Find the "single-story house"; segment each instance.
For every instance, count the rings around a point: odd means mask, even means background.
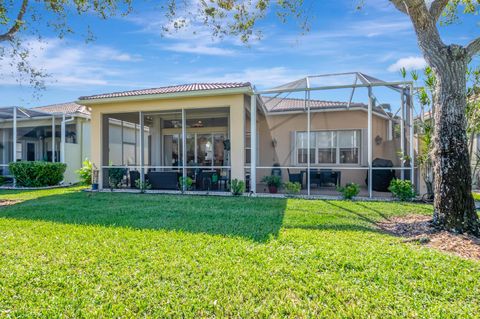
[[[9,176],[8,163],[14,161],[14,152],[16,161],[36,161],[63,162],[68,165],[64,176],[64,183],[71,184],[78,182],[79,178],[76,172],[82,166],[82,162],[86,159],[90,159],[91,142],[92,138],[91,134],[90,111],[86,106],[73,102],[29,108],[11,107],[0,108],[0,142],[2,140],[0,156],[2,175]],[[125,123],[123,125],[119,121],[111,120],[112,138],[120,138],[122,130],[126,139],[133,139],[139,129]],[[117,159],[122,156],[121,150],[112,150],[112,164],[120,163]],[[125,164],[133,164],[135,153],[126,154]],[[17,143],[14,151],[13,142],[15,130]],[[13,121],[15,115],[17,119]]]
[[[135,187],[137,179],[148,181],[154,189],[176,189],[179,177],[190,177],[196,190],[224,190],[228,181],[235,179],[243,180],[257,192],[268,191],[262,180],[264,176],[277,175],[284,181],[300,181],[303,189],[315,194],[331,193],[338,186],[351,182],[357,183],[366,188],[369,156],[366,148],[371,147],[372,159],[382,159],[381,163],[397,167],[405,165],[399,150],[409,148],[409,138],[399,132],[402,128],[406,131],[410,125],[401,125],[402,118],[390,113],[381,105],[371,105],[371,145],[368,146],[369,105],[364,103],[327,101],[309,98],[307,111],[304,99],[272,96],[268,97],[256,94],[251,83],[198,83],[140,90],[117,92],[80,97],[77,103],[87,106],[91,112],[91,160],[100,169],[99,188],[108,188],[111,169],[123,169],[125,187]],[[373,178],[374,182],[381,176],[387,176],[386,169],[382,167]],[[253,151],[251,132],[251,127],[255,127],[256,146]],[[256,153],[253,174],[251,160]],[[255,126],[250,121],[255,114]],[[402,136],[405,140],[402,146],[400,141]],[[249,180],[255,175],[255,182]]]

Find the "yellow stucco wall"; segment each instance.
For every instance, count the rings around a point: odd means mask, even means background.
[[[173,99],[163,99],[140,101],[134,101],[101,103],[89,102],[88,104],[91,108],[91,155],[93,163],[99,168],[102,166],[102,119],[104,114],[124,113],[133,112],[147,112],[158,111],[179,110],[183,109],[188,110],[206,108],[215,108],[228,107],[230,110],[230,124],[231,158],[231,177],[244,180],[244,134],[245,100],[243,94],[235,94],[233,95],[211,96],[177,98]]]

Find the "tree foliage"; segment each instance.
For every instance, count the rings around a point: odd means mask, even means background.
[[[93,40],[93,34],[87,24],[83,30],[76,30],[69,22],[69,17],[84,15],[94,15],[101,19],[105,19],[119,14],[124,15],[130,13],[132,0],[0,0],[0,63],[3,59],[8,62],[15,72],[14,77],[20,82],[28,81],[30,85],[37,89],[44,89],[44,79],[47,75],[41,66],[30,64],[31,48],[28,43],[32,38],[41,39],[46,29],[52,31],[57,37],[62,38],[68,34],[82,31],[86,40]]]
[[[433,132],[434,128],[433,121],[435,111],[432,102],[435,98],[435,89],[437,80],[430,67],[426,67],[423,71],[423,83],[419,83],[418,73],[415,70],[411,72],[410,77],[415,83],[417,88],[415,95],[419,103],[420,109],[420,113],[415,123],[415,128],[420,144],[420,150],[417,156],[417,162],[420,167],[422,177],[426,185],[428,195],[433,196],[432,150],[433,146]],[[467,105],[466,109],[467,131],[470,157],[472,158],[472,176],[474,183],[478,184],[480,180],[478,176],[480,168],[480,152],[475,146],[475,142],[480,134],[480,67],[469,70],[466,76],[469,78],[467,90]],[[404,68],[401,72],[403,78],[407,79],[407,72]]]
[[[268,13],[273,11],[282,23],[292,18],[299,23],[299,27],[303,30],[309,30],[309,20],[313,15],[311,8],[316,4],[316,1],[307,0],[202,0],[198,1],[186,0],[168,0],[166,5],[162,6],[164,10],[168,22],[163,27],[163,31],[168,32],[173,32],[183,28],[194,26],[200,24],[209,28],[213,37],[233,36],[238,37],[242,42],[246,43],[255,38],[260,38],[263,30],[257,25]]]

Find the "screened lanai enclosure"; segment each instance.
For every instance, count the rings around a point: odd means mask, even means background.
[[[1,175],[10,179],[11,177],[8,167],[9,163],[15,161],[37,161],[64,162],[65,146],[67,142],[75,143],[77,138],[76,133],[76,126],[69,124],[69,119],[63,114],[55,114],[47,113],[36,110],[19,107],[2,107],[0,110],[0,161]]]
[[[230,151],[229,131],[230,113],[228,108],[216,108],[126,113],[120,113],[104,115],[103,122],[104,145],[108,145],[103,152],[104,185],[117,186],[110,184],[120,182],[126,183],[128,188],[139,188],[140,181],[147,182],[150,189],[169,190],[178,190],[180,177],[188,178],[192,184],[188,185],[189,189],[201,191],[227,191],[230,177]],[[116,178],[116,173],[121,178],[111,181]]]
[[[325,195],[338,195],[337,188],[348,183],[360,184],[360,195],[374,197],[389,196],[388,187],[393,178],[411,179],[415,184],[412,82],[385,82],[359,72],[348,73],[311,76],[270,89],[257,90],[248,83],[197,84],[136,91],[130,91],[87,97],[81,100],[92,108],[92,122],[98,124],[101,141],[92,145],[99,150],[96,159],[101,167],[100,188],[129,188],[136,189],[146,186],[153,190],[189,190],[201,192],[228,192],[233,179],[246,181],[246,192],[253,194],[285,192],[285,188],[274,189],[268,185],[273,175],[280,185],[290,182],[300,183],[300,193],[306,196]]]
[[[271,190],[265,182],[268,176],[276,175],[280,177],[282,184],[288,181],[301,183],[301,193],[307,195],[338,195],[338,187],[351,183],[359,184],[361,188],[360,196],[377,197],[391,196],[387,189],[392,178],[411,179],[415,184],[414,153],[414,108],[412,95],[413,87],[411,82],[385,82],[359,72],[310,76],[270,89],[256,91],[251,100],[251,109],[249,113],[247,139],[250,161],[245,167],[247,177],[250,182],[250,191],[254,193],[267,193]]]

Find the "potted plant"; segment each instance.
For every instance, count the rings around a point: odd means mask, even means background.
[[[274,175],[268,175],[263,177],[262,182],[266,183],[270,193],[277,193],[282,184],[280,176]]]

